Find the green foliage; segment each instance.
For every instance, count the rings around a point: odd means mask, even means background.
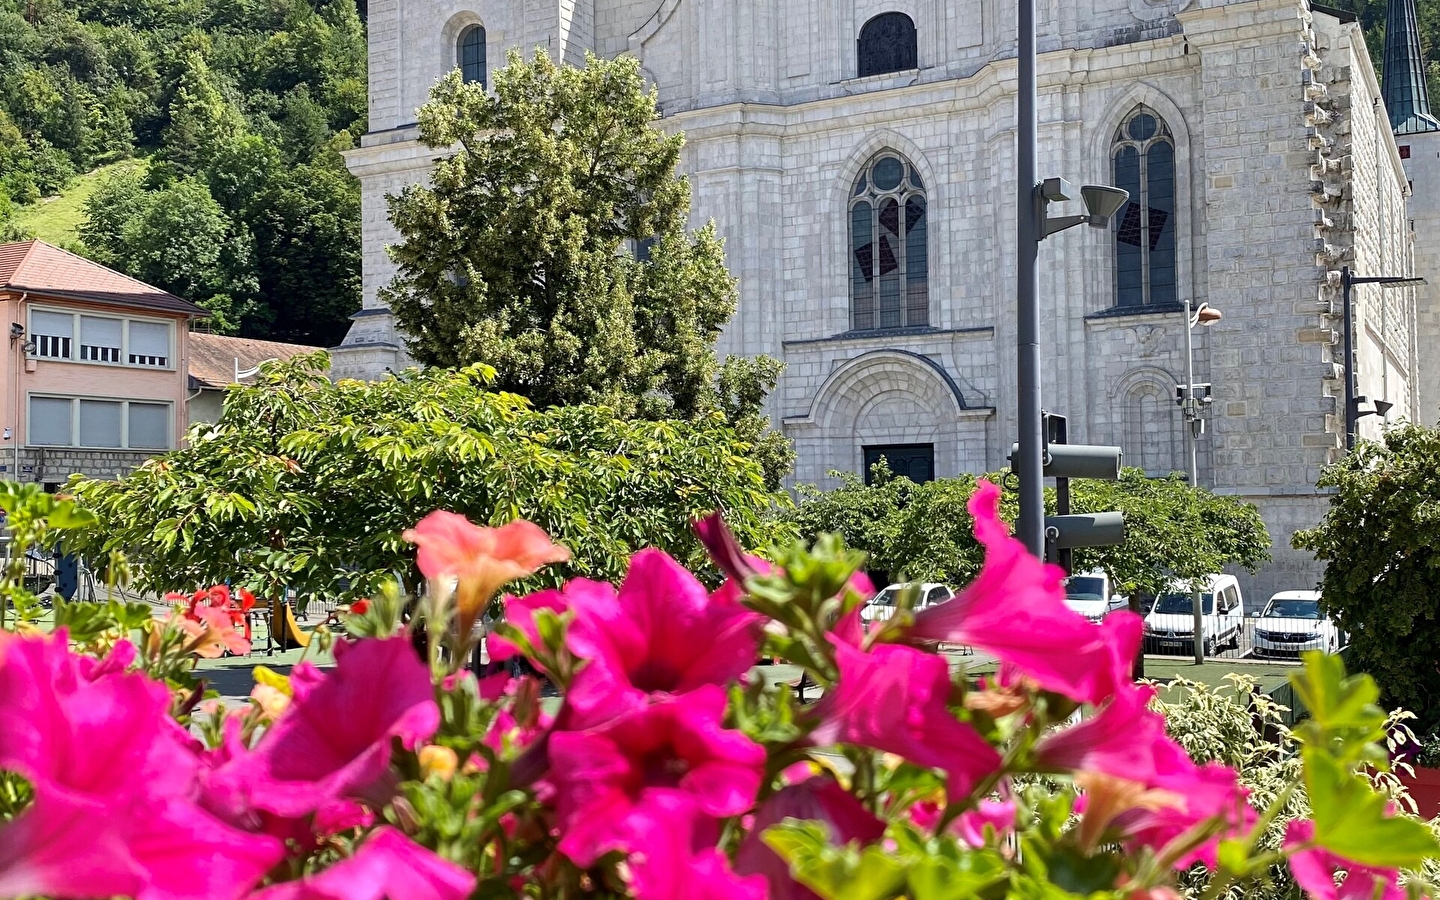
[[[1353,452],[1323,474],[1319,486],[1334,489],[1328,512],[1317,528],[1295,534],[1294,546],[1312,551],[1326,566],[1322,587],[1323,606],[1350,639],[1350,662],[1356,669],[1375,676],[1387,704],[1413,710],[1419,718],[1419,730],[1427,734],[1440,726],[1440,673],[1434,662],[1440,652],[1440,429],[1411,425],[1388,430],[1379,442],[1361,442]]]
[[[0,481],[0,507],[5,513],[9,547],[4,567],[0,572],[0,632],[6,629],[10,609],[14,609],[17,623],[30,623],[39,619],[41,612],[39,599],[25,586],[26,552],[33,547],[50,545],[64,533],[68,537],[70,533],[82,529],[93,529],[98,521],[92,513],[78,506],[71,498],[48,493],[38,484]]]
[[[377,383],[331,382],[321,374],[327,361],[321,354],[267,367],[256,386],[231,389],[220,423],[192,428],[188,446],[151,461],[118,482],[78,481],[73,489],[100,517],[101,525],[87,536],[86,550],[126,547],[137,567],[140,586],[157,591],[233,580],[268,598],[285,584],[309,596],[351,598],[371,595],[398,571],[414,586],[414,549],[399,534],[435,507],[459,512],[482,524],[500,524],[521,516],[535,521],[575,553],[571,565],[547,571],[548,584],[565,574],[618,579],[632,553],[645,546],[659,546],[694,567],[706,558],[689,525],[696,516],[720,508],[746,547],[759,548],[782,534],[765,513],[786,496],[769,491],[750,447],[716,416],[694,421],[633,421],[600,406],[535,411],[519,396],[493,391],[483,369],[418,371]]]
[[[4,209],[63,191],[76,175],[137,152],[150,158],[150,173],[133,190],[100,192],[84,201],[89,216],[78,251],[200,303],[216,313],[216,330],[328,345],[340,341],[359,302],[359,186],[339,166],[336,150],[350,150],[367,113],[365,33],[354,0],[185,0],[161,3],[156,0],[0,0],[0,237],[16,238],[27,226],[6,227]],[[149,239],[162,224],[196,236],[170,254],[161,254]],[[125,231],[139,205],[152,214],[149,226]],[[174,215],[154,210],[177,199],[185,201]]]
[[[1072,511],[1076,513],[1121,510],[1127,518],[1126,541],[1118,547],[1076,550],[1076,570],[1104,569],[1120,592],[1161,593],[1171,578],[1196,579],[1234,563],[1253,569],[1268,558],[1269,537],[1255,507],[1190,486],[1181,477],[1151,479],[1138,469],[1125,469],[1118,482],[1072,481]],[[963,476],[920,484],[892,475],[883,463],[873,471],[871,486],[852,473],[830,473],[842,483],[830,492],[802,485],[798,506],[785,517],[807,538],[830,531],[842,535],[848,544],[868,552],[870,570],[891,577],[962,584],[977,574],[984,557],[973,535],[967,504],[976,487],[976,477]],[[1013,516],[1017,498],[1007,489],[1001,510]],[[1007,481],[1003,473],[987,477],[999,485]],[[1047,498],[1054,512],[1053,491]]]
[[[542,50],[529,62],[512,52],[508,66],[494,74],[494,94],[453,74],[436,86],[419,116],[421,142],[435,149],[458,148],[436,165],[430,184],[409,186],[391,201],[391,216],[403,239],[391,249],[400,271],[384,295],[410,339],[410,351],[422,363],[452,367],[481,362],[498,370],[497,387],[526,396],[537,406],[594,403],[646,418],[697,418],[719,409],[758,446],[775,486],[789,465],[789,448],[778,435],[761,439],[767,423],[758,411],[780,370],[772,360],[718,362],[712,347],[735,308],[737,293],[713,225],[688,233],[689,184],[675,172],[683,139],[658,130],[655,94],[645,93],[637,59],[589,59],[583,68],[556,66]]]

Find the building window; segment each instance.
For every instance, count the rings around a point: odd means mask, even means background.
[[[891,473],[898,477],[905,477],[918,484],[930,482],[935,479],[934,444],[909,444],[868,447],[863,448],[865,467],[865,481],[867,485],[872,483],[872,468],[884,459]]]
[[[864,77],[914,69],[918,68],[917,30],[911,18],[903,13],[893,12],[879,15],[871,19],[862,27],[857,44],[857,77]]]
[[[853,188],[849,207],[852,329],[860,331],[923,326],[928,325],[928,230],[926,197],[921,177],[911,164],[893,153],[881,153],[865,168]]]
[[[479,84],[482,88],[486,87],[486,30],[480,26],[470,26],[462,32],[458,46],[458,56],[463,82]]]
[[[30,396],[27,439],[28,446],[92,449],[166,450],[172,447],[172,405],[168,403],[82,398]]]
[[[163,369],[171,368],[172,359],[172,322],[89,315],[37,308],[31,310],[29,331],[34,347],[30,354],[33,358]]]
[[[1175,144],[1167,124],[1152,110],[1140,106],[1117,131],[1112,148],[1113,184],[1130,192],[1130,202],[1116,219],[1115,302],[1117,307],[1165,306],[1177,303],[1175,163]]]

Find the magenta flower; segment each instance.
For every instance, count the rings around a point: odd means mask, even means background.
[[[1399,884],[1397,870],[1360,866],[1321,847],[1293,851],[1288,861],[1291,872],[1296,882],[1312,900],[1403,900],[1408,894]],[[1314,823],[1310,821],[1293,821],[1287,824],[1284,846],[1292,851],[1314,840]],[[1342,872],[1347,874],[1342,883],[1337,886],[1334,875]]]
[[[578,611],[613,605],[616,597],[615,588],[609,584],[576,577],[566,583],[561,590],[542,591],[522,597],[505,597],[505,622],[516,628],[535,646],[539,646],[540,640],[535,620],[536,614],[542,610],[549,610],[559,615],[573,609]],[[498,634],[490,634],[487,639],[490,658],[495,661],[505,660],[521,654],[520,648]]]
[[[964,797],[980,780],[1001,768],[999,754],[969,725],[958,720],[946,705],[952,688],[947,663],[942,657],[903,646],[879,645],[867,653],[832,637],[840,673],[837,685],[826,693],[813,712],[822,721],[811,737],[817,744],[848,743],[895,753],[920,766],[944,770],[948,776],[951,796]]]
[[[324,673],[309,664],[298,665],[290,677],[295,696],[285,715],[265,734],[253,753],[240,754],[210,775],[211,787],[229,798],[231,811],[240,797],[247,806],[286,817],[305,815],[342,798],[364,799],[365,792],[381,783],[387,775],[393,738],[409,749],[432,735],[440,723],[429,672],[404,636],[389,639],[336,643],[336,669]]]
[[[283,846],[274,838],[237,831],[191,803],[200,762],[187,736],[168,715],[169,691],[142,674],[123,671],[131,652],[119,651],[100,663],[70,653],[63,630],[45,640],[0,634],[0,768],[16,771],[32,783],[36,799],[19,816],[0,826],[0,896],[136,897],[142,900],[177,898],[237,898],[248,892],[283,855]]]
[[[993,840],[1005,837],[1015,830],[1017,811],[1016,803],[1010,799],[1003,800],[984,800],[979,803],[976,809],[967,811],[958,817],[954,826],[955,831],[963,841],[971,847],[980,848],[985,846]]]
[[[465,900],[475,888],[476,878],[469,871],[414,843],[396,829],[387,826],[376,829],[352,857],[341,861],[318,873],[299,880],[275,885],[253,895],[249,900],[381,900],[385,898],[404,898],[408,900]]]
[[[1157,767],[1164,767],[1179,748],[1167,734],[1163,716],[1148,707],[1155,694],[1154,689],[1131,686],[1116,694],[1096,714],[1074,726],[1050,732],[1039,741],[1035,750],[1037,763],[1054,771],[1091,771],[1149,784],[1160,778],[1162,774]]]
[[[667,826],[646,834],[629,856],[629,886],[635,900],[767,900],[765,879],[759,876],[741,877],[732,872],[727,857],[714,846],[718,836],[717,830],[689,798],[677,793],[660,792],[651,798],[651,807]],[[772,895],[768,900],[780,900]]]
[[[652,837],[671,827],[672,796],[679,796],[706,816],[723,817],[744,813],[756,800],[766,752],[740,732],[723,728],[727,697],[720,687],[705,685],[687,694],[659,701],[610,722],[604,727],[585,732],[557,731],[549,736],[550,777],[561,834],[560,850],[581,866],[591,866],[605,851],[642,849]]]
[[[800,783],[783,789],[764,801],[755,812],[753,825],[737,852],[735,866],[737,873],[763,875],[769,887],[769,900],[817,900],[818,895],[792,879],[788,865],[762,839],[765,830],[787,819],[823,822],[829,829],[832,843],[843,845],[852,842],[867,845],[879,840],[885,831],[885,824],[868,811],[856,798],[828,777],[813,777]]]
[[[1221,839],[1239,836],[1251,828],[1258,817],[1247,801],[1248,790],[1241,785],[1235,771],[1219,763],[1195,765],[1179,746],[1155,744],[1156,776],[1144,783],[1145,788],[1171,799],[1168,803],[1134,808],[1115,817],[1114,823],[1124,837],[1126,846],[1162,848],[1201,822],[1218,819],[1223,823],[1220,833],[1177,860],[1175,866],[1180,871],[1201,863],[1213,869],[1217,863],[1218,845]]]
[[[612,602],[586,602],[568,631],[568,646],[578,658],[591,660],[577,677],[567,700],[587,718],[595,709],[614,705],[623,694],[633,697],[655,692],[682,693],[707,685],[723,684],[742,675],[754,664],[761,634],[761,617],[721,594],[713,598],[698,580],[666,554],[654,549],[636,553],[617,597]]]
[[[980,576],[954,599],[917,613],[908,637],[915,640],[964,644],[979,648],[1023,673],[1044,688],[1083,702],[1099,704],[1129,682],[1130,665],[1139,646],[1141,627],[1130,612],[1112,614],[1103,630],[1064,605],[1063,570],[1040,562],[1012,537],[999,515],[1000,490],[983,480],[968,505],[975,522],[975,536],[987,551]]]

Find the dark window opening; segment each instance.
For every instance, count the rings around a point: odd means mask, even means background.
[[[1401,159],[1407,159],[1411,158],[1411,149],[1409,145],[1403,145],[1398,147],[1399,155]]]
[[[914,69],[918,68],[918,52],[916,27],[910,17],[902,13],[893,12],[882,14],[871,19],[862,27],[858,41],[857,62],[858,78]]]
[[[1176,242],[1175,149],[1170,131],[1160,116],[1142,106],[1118,129],[1112,148],[1112,183],[1130,192],[1130,200],[1115,222],[1115,305],[1119,307],[1166,306],[1178,303]]]
[[[908,444],[870,447],[863,448],[865,470],[864,475],[866,485],[872,484],[873,479],[872,468],[884,459],[893,475],[905,477],[918,484],[935,480],[934,444]]]
[[[928,209],[921,179],[909,162],[889,152],[877,156],[858,178],[850,206],[851,329],[861,331],[928,326]]]
[[[486,79],[486,30],[479,26],[471,26],[462,33],[459,43],[459,62],[464,83],[478,83],[482,88],[487,86]]]

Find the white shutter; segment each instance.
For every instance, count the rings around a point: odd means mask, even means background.
[[[155,404],[131,402],[129,406],[129,425],[128,446],[132,449],[168,449],[170,445],[170,407],[166,404]]]
[[[170,326],[165,323],[130,321],[129,329],[128,363],[134,365],[164,367],[169,365],[170,353]]]
[[[33,310],[31,314],[31,336],[35,344],[35,356],[46,358],[70,359],[74,325],[72,315],[39,310]]]
[[[80,329],[80,360],[113,363],[121,363],[123,320],[82,315]]]
[[[118,402],[108,401],[80,400],[79,421],[79,446],[95,448],[118,448],[122,446],[121,438],[122,404]]]
[[[68,399],[32,397],[30,401],[29,426],[27,444],[34,446],[68,446],[72,445],[71,432],[72,401]]]

